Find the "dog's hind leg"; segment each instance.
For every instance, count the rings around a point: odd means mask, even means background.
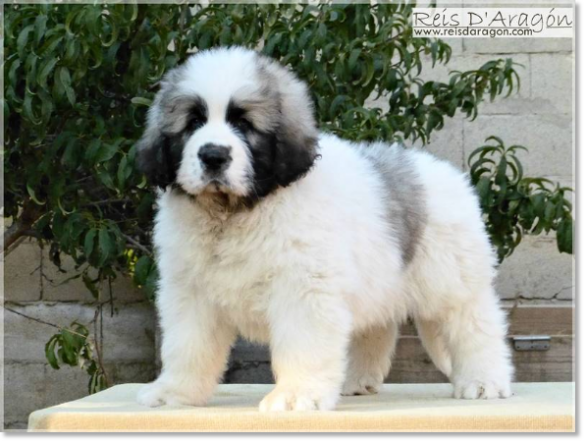
[[[364,331],[356,332],[353,337],[349,349],[349,358],[345,381],[341,395],[361,395],[376,394],[389,372],[391,365],[391,361],[396,345],[398,334],[398,326],[394,322],[384,326],[376,326]]]
[[[452,372],[450,378],[454,386],[454,394],[456,398],[474,399],[479,398],[487,399],[500,397],[505,398],[511,396],[511,383],[513,375],[513,369],[510,349],[506,340],[507,325],[505,315],[498,305],[498,298],[490,286],[474,300],[458,308],[451,310],[442,320],[444,334],[447,340],[447,344],[452,360]]]
[[[415,322],[418,333],[423,346],[436,367],[449,378],[452,372],[452,364],[451,359],[447,345],[446,337],[443,334],[442,328],[440,322],[419,318],[415,318]]]

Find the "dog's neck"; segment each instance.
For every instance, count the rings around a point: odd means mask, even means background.
[[[194,203],[207,213],[213,218],[228,219],[233,214],[242,210],[243,206],[242,199],[232,195],[220,192],[214,193],[205,192],[205,193],[200,194],[194,198]]]
[[[198,212],[203,216],[207,223],[215,226],[214,230],[220,229],[235,216],[254,209],[260,201],[259,199],[253,199],[245,197],[241,197],[225,193],[217,192],[204,192],[196,196],[187,192],[180,187],[176,186],[172,188],[172,192],[181,197]]]

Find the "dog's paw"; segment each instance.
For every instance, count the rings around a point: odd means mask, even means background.
[[[207,399],[201,398],[193,392],[193,390],[184,389],[180,386],[174,387],[170,385],[159,382],[154,382],[141,388],[137,396],[137,402],[142,405],[149,407],[157,407],[165,405],[176,406],[188,405],[193,406],[200,406],[204,405]]]
[[[378,393],[381,385],[382,385],[382,381],[379,381],[377,377],[371,376],[364,376],[358,379],[350,379],[345,382],[342,391],[342,396],[367,395],[372,395]]]
[[[297,411],[330,410],[334,409],[337,403],[338,395],[334,394],[325,395],[321,394],[317,394],[293,388],[283,387],[276,387],[273,391],[266,396],[261,402],[259,406],[259,412]]]
[[[460,399],[484,399],[507,398],[512,395],[510,383],[499,383],[492,381],[470,381],[468,382],[459,382],[454,385],[454,397]]]

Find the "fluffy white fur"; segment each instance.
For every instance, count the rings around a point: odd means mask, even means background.
[[[248,150],[223,124],[224,110],[231,96],[253,90],[257,75],[246,67],[257,62],[248,50],[227,50],[209,53],[206,63],[192,62],[193,71],[184,87],[205,95],[211,119],[186,142],[177,178],[187,192],[176,192],[170,187],[159,193],[154,239],[161,278],[157,301],[163,335],[162,350],[163,371],[157,380],[140,391],[138,402],[150,406],[169,404],[205,405],[221,378],[236,335],[270,345],[276,388],[260,403],[260,411],[333,409],[341,394],[375,394],[389,371],[400,324],[410,317],[414,317],[423,342],[435,364],[453,382],[456,398],[485,398],[508,397],[513,370],[505,338],[507,326],[493,287],[495,259],[483,225],[477,199],[466,175],[421,150],[409,149],[401,156],[408,160],[422,189],[419,197],[426,216],[410,263],[402,257],[399,231],[388,227],[388,185],[362,151],[368,146],[358,146],[330,135],[319,135],[318,148],[319,158],[305,176],[263,197],[253,207],[233,212],[209,202],[201,184],[202,171],[196,157],[198,147],[211,141],[230,144],[237,155],[228,172],[231,195],[243,195],[247,187],[245,172],[252,167]],[[381,145],[370,148],[392,155],[402,147]],[[283,85],[281,91],[296,93]]]

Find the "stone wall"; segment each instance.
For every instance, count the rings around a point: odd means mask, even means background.
[[[28,414],[37,409],[82,397],[88,394],[88,375],[80,368],[62,367],[58,370],[51,368],[45,358],[44,347],[49,338],[58,331],[53,327],[33,321],[8,310],[4,310],[4,415],[5,427],[16,429],[26,428]],[[70,273],[62,273],[50,262],[46,250],[42,250],[34,241],[25,241],[5,258],[4,273],[5,307],[27,316],[61,326],[68,326],[74,321],[78,321],[92,328],[96,302],[79,279],[59,284],[75,274],[71,261],[65,259],[63,265]],[[104,358],[107,371],[114,384],[128,382],[142,382],[150,380],[155,376],[155,315],[150,302],[146,301],[142,293],[133,287],[130,281],[119,279],[113,284],[112,293],[116,310],[112,313],[107,305],[103,312]],[[106,291],[105,298],[111,295]]]
[[[425,78],[445,80],[450,70],[461,70],[479,67],[487,60],[509,56],[520,65],[521,91],[506,99],[499,99],[481,106],[479,118],[472,122],[457,117],[447,122],[445,129],[434,137],[428,149],[464,168],[468,154],[490,135],[498,135],[509,145],[518,143],[529,147],[529,153],[519,153],[528,175],[542,175],[571,186],[573,181],[572,149],[573,137],[573,63],[572,42],[568,39],[473,39],[449,41],[455,51],[449,65],[425,71]],[[25,427],[28,413],[35,409],[87,395],[87,375],[77,368],[51,369],[45,361],[44,344],[55,330],[5,311],[5,423],[8,428]],[[5,298],[8,306],[25,314],[65,326],[76,320],[91,323],[95,302],[78,279],[59,286],[69,275],[59,273],[35,243],[26,241],[8,256],[5,265]],[[151,306],[128,281],[117,281],[114,287],[117,311],[113,316],[105,315],[105,358],[115,382],[139,382],[151,379],[155,372],[155,317]],[[561,304],[572,304],[572,257],[558,254],[554,238],[550,236],[525,239],[516,252],[502,265],[498,281],[499,291],[503,299],[532,303],[536,301]],[[257,348],[240,346],[235,354],[227,378],[234,382],[270,382],[270,372],[266,362],[256,363],[242,357],[242,352],[259,352]]]

